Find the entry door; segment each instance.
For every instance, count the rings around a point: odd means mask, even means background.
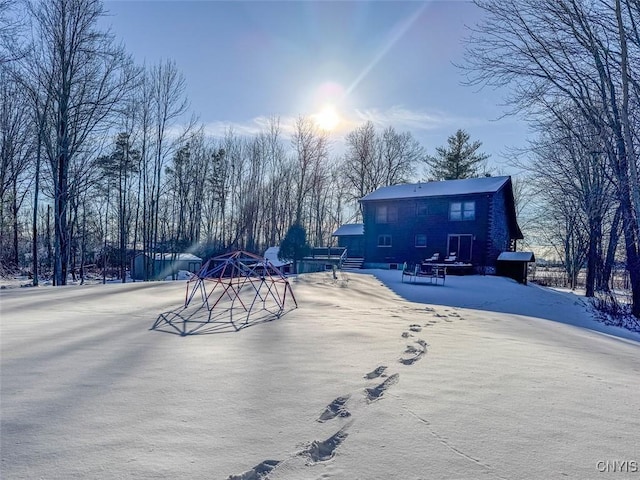
[[[455,252],[458,261],[466,263],[471,263],[472,253],[473,235],[469,234],[462,234],[460,235],[449,235],[448,240],[448,247],[447,256],[451,253]]]

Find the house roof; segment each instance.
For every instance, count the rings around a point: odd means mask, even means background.
[[[509,261],[530,262],[535,262],[535,257],[533,252],[502,252],[497,259],[499,261]]]
[[[509,180],[510,176],[501,176],[497,177],[487,177],[457,180],[437,181],[433,181],[422,183],[394,185],[380,188],[359,200],[364,202],[368,201],[398,199],[416,198],[442,196],[463,195],[483,193],[491,193],[499,191]]]
[[[364,224],[346,224],[341,226],[334,232],[333,232],[332,236],[360,236],[364,235]]]

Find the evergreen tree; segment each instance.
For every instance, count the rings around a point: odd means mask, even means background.
[[[278,256],[279,260],[284,261],[290,260],[293,261],[294,269],[294,273],[297,273],[297,263],[309,253],[311,247],[307,244],[306,231],[299,223],[294,223],[288,230],[280,245]]]
[[[102,170],[104,177],[107,181],[107,188],[114,189],[117,196],[116,210],[118,221],[119,260],[120,276],[122,283],[126,282],[127,248],[129,241],[133,210],[132,205],[134,201],[132,186],[134,176],[139,173],[140,152],[133,147],[130,133],[122,132],[117,135],[113,152],[108,156],[98,158],[98,164]],[[109,206],[107,201],[107,211]]]
[[[470,142],[470,136],[465,130],[459,129],[456,133],[448,138],[448,147],[436,147],[436,156],[428,156],[426,162],[431,169],[431,175],[436,180],[448,180],[472,178],[482,176],[485,163],[489,156],[478,151],[482,144],[480,141]]]

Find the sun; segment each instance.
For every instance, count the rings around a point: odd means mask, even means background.
[[[318,113],[312,115],[312,119],[320,129],[327,131],[331,131],[335,130],[341,121],[340,115],[334,105],[330,104],[326,104]]]

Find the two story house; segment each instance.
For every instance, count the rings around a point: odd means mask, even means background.
[[[419,262],[437,253],[441,259],[454,254],[457,261],[473,265],[477,271],[494,272],[498,255],[503,252],[515,250],[517,240],[524,238],[517,223],[511,177],[500,176],[388,186],[379,189],[360,199],[363,211],[364,263],[365,268],[396,268],[404,262]]]

